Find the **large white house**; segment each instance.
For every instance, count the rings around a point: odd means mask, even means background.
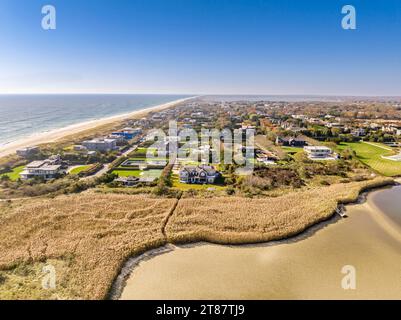
[[[180,176],[180,182],[184,183],[203,184],[210,183],[210,184],[214,183],[216,179],[221,175],[213,166],[201,165],[199,166],[186,166],[181,169],[179,174]]]
[[[117,149],[117,139],[111,138],[100,138],[89,140],[83,142],[82,144],[87,150],[94,151],[109,151]]]
[[[336,160],[335,156],[330,148],[325,146],[306,146],[305,145],[304,150],[308,155],[309,158],[313,160]]]
[[[57,178],[60,175],[65,174],[65,167],[62,162],[60,156],[53,156],[48,159],[38,161],[34,161],[28,164],[25,168],[20,174],[20,179],[25,180],[35,178],[42,178],[46,180]]]

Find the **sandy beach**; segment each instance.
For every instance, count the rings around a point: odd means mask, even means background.
[[[13,154],[20,148],[39,145],[41,144],[55,142],[67,136],[78,133],[107,124],[135,117],[143,116],[150,112],[160,111],[171,107],[185,101],[196,98],[196,96],[193,97],[185,98],[148,108],[132,112],[84,122],[71,125],[61,128],[36,134],[10,143],[0,147],[0,158]]]

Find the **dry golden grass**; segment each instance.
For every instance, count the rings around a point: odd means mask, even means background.
[[[332,216],[338,204],[355,201],[362,190],[381,186],[390,183],[391,179],[378,178],[373,180],[360,182],[354,182],[346,184],[338,184],[327,187],[314,188],[310,190],[295,192],[273,198],[251,199],[236,197],[222,197],[211,199],[181,199],[175,211],[166,227],[166,232],[169,242],[180,242],[207,241],[216,243],[231,244],[263,242],[280,239],[300,233],[310,226]]]
[[[132,255],[163,245],[165,241],[162,231],[163,224],[177,200],[173,199],[156,199],[144,196],[88,194],[63,196],[52,199],[33,200],[19,205],[0,204],[0,299],[52,299],[56,298],[67,299],[101,299],[106,297],[109,288],[125,260]],[[49,262],[56,267],[57,285],[56,290],[42,290],[41,285],[41,268]]]
[[[107,297],[108,291],[126,259],[170,242],[187,242],[206,241],[229,244],[259,242],[282,238],[297,234],[312,225],[331,216],[338,203],[354,201],[361,190],[380,186],[390,183],[392,179],[379,178],[369,181],[341,184],[290,193],[274,198],[251,199],[236,197],[194,198],[178,199],[154,198],[143,195],[109,194],[89,192],[78,195],[62,196],[52,199],[35,199],[18,203],[0,203],[0,299],[102,299]],[[51,263],[57,270],[56,290],[45,290],[41,288],[42,267]]]

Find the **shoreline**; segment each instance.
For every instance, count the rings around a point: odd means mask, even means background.
[[[161,111],[169,108],[186,101],[197,98],[198,96],[191,97],[180,99],[147,108],[126,113],[98,119],[86,121],[66,126],[67,127],[54,129],[46,132],[37,133],[21,139],[11,142],[0,147],[0,158],[14,154],[18,149],[48,143],[53,143],[68,136],[83,132],[98,127],[127,119],[136,117],[140,115],[145,115],[150,112]]]
[[[222,241],[214,241],[211,239],[198,239],[195,234],[195,239],[187,239],[183,241],[167,240],[164,245],[150,249],[140,254],[129,257],[122,265],[120,270],[110,287],[105,299],[108,300],[120,300],[127,282],[133,271],[138,267],[141,262],[151,259],[159,255],[173,251],[177,247],[188,247],[208,244],[215,245],[233,247],[244,247],[271,246],[295,242],[303,240],[312,236],[318,231],[329,225],[333,224],[343,219],[334,211],[327,217],[316,221],[299,232],[284,237],[266,241],[252,241],[240,243],[236,242],[229,243]],[[347,206],[362,205],[367,203],[368,195],[373,192],[385,190],[387,188],[396,186],[401,184],[401,178],[395,180],[391,183],[387,183],[377,186],[373,185],[366,188],[361,188],[356,198],[349,201],[338,202],[336,210],[343,205]]]

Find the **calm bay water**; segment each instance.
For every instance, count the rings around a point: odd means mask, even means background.
[[[121,299],[301,299],[401,299],[401,186],[371,193],[366,203],[362,204],[347,206],[348,218],[335,220],[318,226],[303,236],[289,240],[251,246],[226,246],[203,244],[176,247],[171,251],[143,261],[133,270],[121,295]],[[356,271],[356,290],[344,290],[341,285],[343,277],[342,268],[347,265],[354,266]]]
[[[36,133],[40,133],[78,123],[126,113],[147,108],[187,97],[189,97],[184,95],[0,95],[0,146]]]

